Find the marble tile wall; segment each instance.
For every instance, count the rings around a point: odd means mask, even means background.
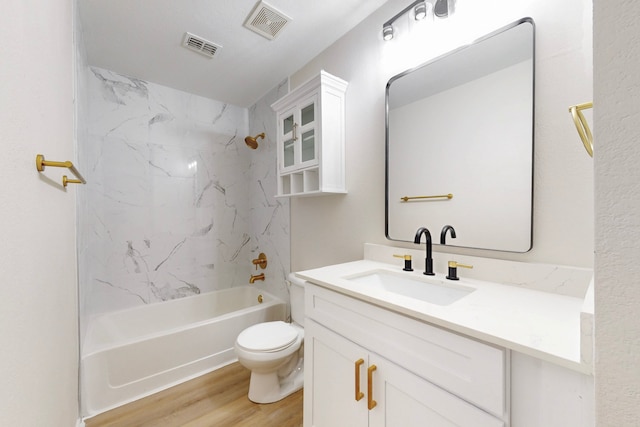
[[[78,196],[78,256],[82,318],[143,304],[148,304],[244,284],[255,271],[251,261],[260,252],[266,252],[269,258],[265,282],[258,285],[287,298],[283,280],[289,270],[288,202],[275,199],[275,116],[268,105],[279,97],[282,86],[277,87],[249,110],[114,73],[103,69],[87,67],[88,110],[87,140],[78,142],[78,167],[88,181]],[[258,150],[248,150],[243,137],[263,131],[269,135]]]
[[[265,281],[257,282],[257,286],[288,300],[288,290],[285,281],[290,271],[290,221],[289,198],[274,198],[277,191],[277,177],[276,116],[270,105],[288,93],[288,80],[284,80],[249,109],[249,133],[253,136],[265,132],[265,139],[258,140],[259,145],[256,150],[250,150],[250,167],[251,173],[250,184],[251,204],[250,208],[251,218],[250,234],[251,238],[251,256],[256,259],[261,251],[267,255],[268,263],[266,270],[253,270],[252,274],[265,273]]]

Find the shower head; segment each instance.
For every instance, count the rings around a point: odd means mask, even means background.
[[[434,15],[440,18],[446,18],[454,12],[455,0],[436,0],[434,7]]]
[[[256,149],[258,146],[257,138],[265,139],[265,134],[264,132],[254,136],[256,137],[248,136],[245,139],[245,141],[246,145],[252,149]]]

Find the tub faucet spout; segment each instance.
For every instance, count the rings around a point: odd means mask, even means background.
[[[436,275],[433,271],[432,246],[432,242],[431,235],[429,231],[426,227],[420,227],[415,234],[414,243],[419,244],[423,233],[426,237],[426,247],[425,268],[424,275]]]
[[[264,281],[265,279],[264,273],[261,273],[257,275],[251,275],[249,282],[251,284],[253,284],[258,280]]]

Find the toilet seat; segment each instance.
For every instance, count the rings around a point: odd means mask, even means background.
[[[282,321],[274,321],[254,325],[246,329],[240,333],[237,339],[237,345],[245,350],[253,352],[277,352],[286,349],[296,342],[299,334],[297,330],[289,324]]]

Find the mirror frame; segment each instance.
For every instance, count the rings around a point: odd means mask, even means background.
[[[448,243],[442,246],[503,252],[521,253],[525,253],[531,250],[533,246],[533,219],[534,209],[535,143],[535,74],[536,62],[535,21],[530,17],[524,17],[485,35],[477,39],[470,43],[457,48],[410,69],[391,77],[387,83],[385,93],[385,236],[388,240],[393,241],[409,243],[414,243],[410,240],[395,239],[389,236],[389,197],[390,187],[389,183],[390,173],[390,168],[389,159],[390,155],[389,126],[389,92],[391,84],[398,79],[409,74],[445,58],[463,51],[477,44],[518,26],[527,23],[532,25],[532,105],[531,128],[531,175],[530,186],[531,202],[529,234],[529,247],[525,250],[519,251],[491,248],[453,245]],[[440,245],[438,237],[433,235],[433,244]]]

